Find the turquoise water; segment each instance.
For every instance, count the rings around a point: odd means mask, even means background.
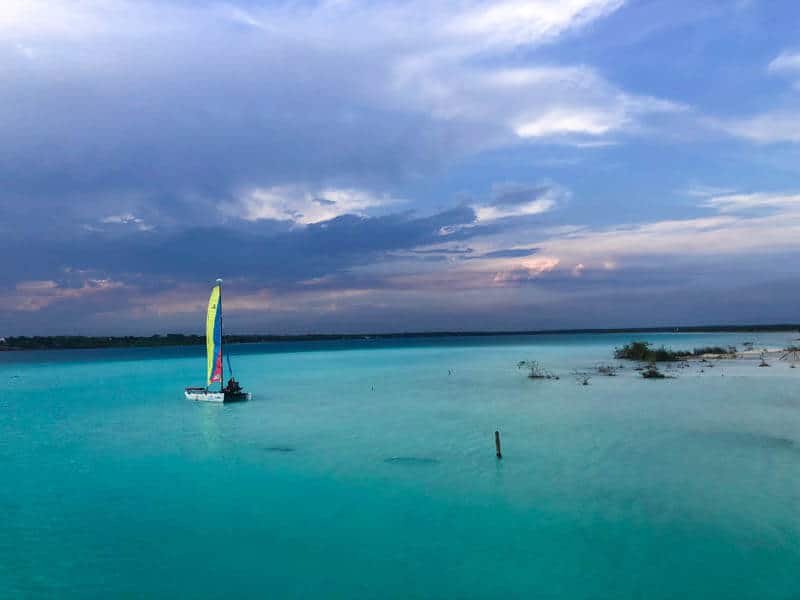
[[[675,379],[648,382],[628,368],[615,377],[594,377],[589,386],[579,386],[569,372],[609,360],[614,346],[631,340],[631,335],[550,336],[231,346],[236,374],[256,398],[249,403],[221,406],[183,400],[182,386],[201,383],[205,364],[198,348],[0,354],[0,466],[0,597],[529,598],[794,598],[800,594],[800,370],[777,360],[762,370],[752,361],[680,369]],[[678,348],[749,341],[766,346],[784,347],[796,334],[651,334],[643,337]],[[558,381],[531,381],[515,363],[533,358],[562,376]],[[493,431],[502,431],[504,460],[495,459]]]

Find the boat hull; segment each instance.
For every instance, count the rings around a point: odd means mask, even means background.
[[[202,389],[185,389],[185,398],[194,401],[198,401],[220,403],[225,403],[251,400],[252,396],[250,392],[235,392],[235,393],[216,391],[210,391]]]

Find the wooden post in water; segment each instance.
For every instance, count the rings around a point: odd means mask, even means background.
[[[500,439],[500,435],[499,431],[495,431],[495,437],[496,455],[498,459],[502,459],[501,443]]]

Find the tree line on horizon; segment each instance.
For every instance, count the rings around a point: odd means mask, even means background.
[[[776,324],[772,325],[705,326],[674,328],[589,329],[538,331],[461,331],[380,333],[368,334],[302,334],[288,335],[266,334],[229,334],[223,336],[223,343],[228,344],[274,342],[397,339],[424,337],[474,337],[526,335],[626,333],[699,332],[757,332],[798,331],[800,324]],[[0,350],[41,350],[187,346],[202,345],[206,344],[205,335],[174,333],[146,336],[93,336],[71,335],[43,336],[14,336],[0,337]]]

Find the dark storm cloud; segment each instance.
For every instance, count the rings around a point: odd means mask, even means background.
[[[137,231],[121,236],[95,232],[85,232],[75,239],[38,243],[23,251],[7,272],[6,285],[25,280],[54,280],[68,284],[71,274],[87,272],[116,280],[141,282],[143,277],[156,277],[160,280],[206,281],[214,273],[257,281],[260,286],[288,287],[304,280],[329,275],[346,268],[367,263],[386,252],[411,249],[417,246],[448,241],[448,236],[442,228],[473,224],[475,214],[469,207],[460,207],[420,218],[409,213],[372,217],[345,215],[320,223],[290,228],[284,223],[272,221],[246,222],[210,227],[193,227],[174,232]],[[4,251],[11,254],[12,248],[7,246]]]

